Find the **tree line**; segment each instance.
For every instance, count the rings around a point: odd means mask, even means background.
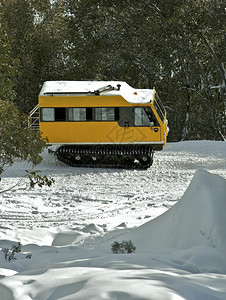
[[[155,87],[167,110],[170,129],[169,140],[176,141],[194,139],[223,139],[225,135],[225,46],[226,42],[225,23],[225,4],[223,0],[127,0],[123,1],[85,0],[0,0],[0,99],[13,101],[21,113],[28,113],[37,103],[38,95],[43,82],[47,80],[115,80],[125,81],[133,87],[138,88],[151,88]]]

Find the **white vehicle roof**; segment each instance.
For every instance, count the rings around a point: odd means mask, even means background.
[[[126,82],[120,81],[46,81],[43,85],[39,96],[44,96],[48,94],[63,94],[68,95],[72,93],[94,93],[94,91],[97,91],[102,88],[110,85],[115,88],[114,90],[103,92],[104,95],[121,95],[124,99],[130,103],[148,103],[152,101],[154,94],[154,89],[136,89],[129,86]],[[118,89],[118,85],[120,85],[120,89]]]

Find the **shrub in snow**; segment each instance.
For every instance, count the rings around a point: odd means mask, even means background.
[[[120,253],[120,243],[116,241],[110,246],[112,246],[111,249],[114,254],[116,254]]]
[[[131,243],[131,239],[130,241],[122,241],[121,243],[117,241],[116,241],[111,245],[112,247],[111,249],[114,254],[117,254],[122,253],[120,254],[129,253],[134,253],[136,249],[136,248],[132,242]]]
[[[15,253],[19,253],[21,250],[21,248],[22,246],[20,242],[16,245],[12,245],[11,249],[7,248],[3,248],[2,251],[4,252],[5,258],[6,260],[10,261],[14,259],[16,259],[15,254]]]

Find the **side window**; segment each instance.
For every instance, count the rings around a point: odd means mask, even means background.
[[[119,119],[119,108],[117,107],[94,107],[96,108],[88,107],[72,107],[68,108],[62,107],[58,107],[54,108],[41,108],[41,121],[46,122],[54,122],[70,121],[68,122],[77,121],[118,121]]]
[[[96,107],[98,108],[95,108],[95,120],[98,121],[115,121],[116,119],[115,108],[113,107],[108,107],[104,108],[100,107]]]
[[[143,107],[136,107],[135,110],[135,126],[150,126],[150,121]]]
[[[86,121],[86,108],[68,108],[68,117],[69,121]]]
[[[165,111],[165,109],[160,99],[157,94],[156,94],[154,102],[154,107],[156,111],[162,122],[163,123],[164,123]]]
[[[62,121],[66,121],[66,108],[62,108],[60,107],[58,108],[41,108],[41,121],[45,122],[49,122],[58,121],[56,122]]]
[[[41,108],[41,120],[44,121],[55,121],[55,117],[54,108]]]

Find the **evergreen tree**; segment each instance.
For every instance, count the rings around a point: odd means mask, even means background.
[[[19,61],[14,58],[9,36],[8,38],[7,27],[3,20],[0,9],[0,177],[5,166],[13,164],[15,159],[26,160],[34,166],[40,162],[42,158],[40,153],[41,153],[45,146],[45,142],[41,138],[39,132],[34,132],[29,125],[27,116],[19,112],[13,100],[16,100],[16,94],[13,88],[14,86],[16,76],[18,76]],[[36,184],[41,185],[52,185],[53,180],[38,174],[37,171],[28,172],[30,183],[33,187]],[[2,2],[0,2],[0,8],[2,8]]]
[[[41,153],[45,146],[45,142],[40,139],[40,134],[36,132],[30,127],[28,123],[27,116],[20,114],[18,110],[14,104],[10,101],[4,101],[0,100],[0,182],[1,180],[1,175],[6,165],[12,165],[16,159],[22,160],[26,160],[34,166],[41,162],[42,158]],[[37,184],[40,188],[44,185],[50,186],[54,181],[52,178],[50,178],[45,175],[39,175],[39,171],[32,171],[27,171],[27,175],[29,179],[30,185],[32,188]],[[5,192],[0,190],[0,193]]]
[[[64,28],[64,22],[65,18],[64,14],[63,1],[57,1],[53,2],[49,0],[38,1],[32,0],[13,0],[9,1],[1,0],[4,20],[7,24],[7,32],[12,40],[12,48],[13,54],[20,62],[19,74],[14,82],[14,86],[17,96],[15,100],[20,111],[28,112],[36,105],[40,89],[44,81],[49,80],[55,80],[64,78],[63,72],[64,68],[64,55],[63,50],[65,47],[65,40],[63,36]]]
[[[15,78],[18,73],[18,68],[19,64],[18,60],[14,59],[12,51],[11,42],[8,35],[7,34],[6,25],[3,21],[1,10],[1,1],[0,4],[0,99],[4,100],[8,99],[12,99],[11,100],[15,99],[16,95],[15,91],[13,90],[14,82]]]

